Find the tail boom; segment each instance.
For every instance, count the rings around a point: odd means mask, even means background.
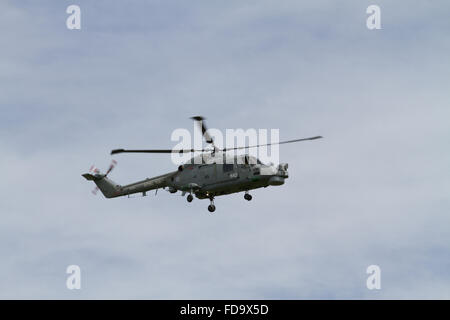
[[[97,174],[91,174],[87,173],[82,175],[86,180],[94,182],[106,198],[113,198],[147,191],[165,187],[168,186],[168,179],[178,172],[177,171],[170,173],[136,182],[123,186],[120,185],[109,179],[105,175]]]

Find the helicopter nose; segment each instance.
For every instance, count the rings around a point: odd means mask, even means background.
[[[283,164],[279,164],[277,170],[278,168],[277,175],[278,176],[284,178],[288,178],[288,170],[287,172],[288,164],[286,163],[281,163]]]
[[[283,185],[284,183],[285,178],[284,177],[276,176],[272,176],[269,180],[269,182],[268,180],[269,185],[276,186]]]

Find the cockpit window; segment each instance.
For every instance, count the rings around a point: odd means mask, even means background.
[[[247,165],[249,164],[254,165],[258,164],[263,165],[263,164],[258,158],[254,157],[245,156],[245,164]]]
[[[245,164],[248,165],[249,165],[249,164],[253,166],[257,164],[262,165],[264,164],[257,158],[253,156],[245,155]]]

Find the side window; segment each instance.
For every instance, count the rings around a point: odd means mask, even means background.
[[[234,165],[232,164],[223,164],[223,172],[226,172],[233,171],[234,167]]]

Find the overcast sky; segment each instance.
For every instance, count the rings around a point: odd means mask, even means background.
[[[113,298],[164,299],[309,299],[450,298],[450,26],[448,1],[243,1],[30,1],[3,0],[0,4],[0,169],[0,298],[87,299]],[[290,177],[283,186],[252,191],[253,200],[247,203],[240,194],[216,198],[216,213],[207,212],[208,201],[196,199],[189,205],[183,197],[159,190],[157,197],[108,199],[90,194],[95,185],[81,177],[93,163],[104,171],[112,159],[108,152],[115,148],[172,148],[171,133],[176,128],[194,129],[189,116],[204,115],[210,127],[220,129],[253,128],[280,129],[280,140],[322,135],[325,139],[280,147],[280,161],[289,163]],[[109,177],[122,185],[176,169],[168,155],[115,155],[118,165]],[[66,289],[67,265],[80,265],[82,276],[82,290]],[[66,7],[74,3],[81,7],[81,30],[66,29]],[[366,29],[366,8],[373,3],[381,7],[381,30]],[[366,289],[366,268],[373,263],[381,268],[381,290]]]

